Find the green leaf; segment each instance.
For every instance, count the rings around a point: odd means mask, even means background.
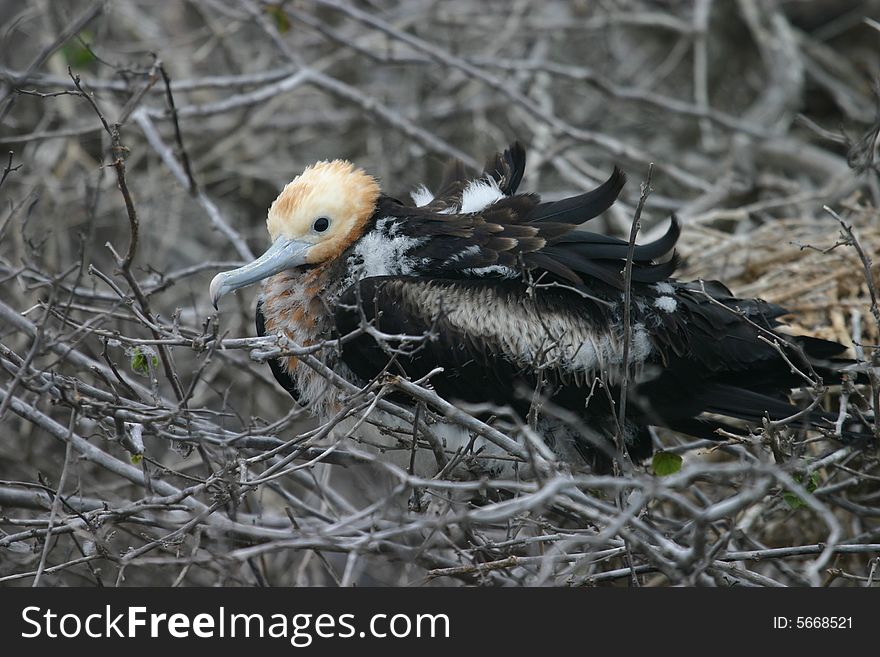
[[[681,469],[683,460],[681,456],[673,453],[660,451],[654,454],[652,461],[652,466],[654,471],[657,476],[666,476],[677,473]]]
[[[131,454],[130,459],[131,463],[135,465],[139,465],[142,461],[143,459],[143,455],[141,454]]]
[[[73,39],[67,42],[61,49],[61,53],[69,67],[76,68],[81,68],[89,65],[96,61],[96,57],[84,44],[91,42],[94,36],[88,31],[83,31]]]
[[[150,374],[150,369],[158,367],[158,358],[152,349],[139,347],[135,347],[130,353],[131,357],[130,366],[133,372],[142,376],[148,377]]]
[[[290,19],[284,10],[278,5],[269,5],[264,9],[274,21],[276,27],[281,34],[288,32],[292,26]]]
[[[803,500],[795,494],[790,492],[784,492],[783,495],[783,500],[792,510],[796,510],[804,506],[806,506]]]
[[[793,479],[799,483],[805,488],[807,492],[811,494],[819,487],[820,479],[818,472],[814,472],[810,474],[809,479],[805,481],[804,476],[799,474],[793,475]],[[792,510],[796,510],[807,505],[804,500],[794,493],[788,491],[783,493],[783,500]]]

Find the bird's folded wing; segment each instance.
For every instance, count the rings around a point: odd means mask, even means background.
[[[526,408],[530,392],[540,387],[556,404],[582,414],[588,403],[593,417],[608,395],[589,395],[594,380],[601,377],[615,400],[624,367],[619,308],[555,289],[531,290],[514,280],[433,279],[412,277],[377,277],[363,280],[346,291],[335,314],[339,336],[350,336],[341,350],[344,363],[366,381],[384,372],[418,379],[441,367],[429,380],[444,399]],[[732,299],[718,287],[715,302],[680,284],[676,313],[634,314],[629,352],[631,414],[640,423],[660,425],[709,438],[720,424],[699,419],[705,412],[758,424],[765,415],[778,420],[799,411],[787,398],[787,391],[804,383],[792,372],[790,362],[802,364],[834,355],[823,341],[783,338],[774,331],[782,308],[756,300]],[[758,336],[777,336],[790,361],[783,359],[775,347]],[[828,425],[827,415],[818,411],[805,418],[807,423]],[[836,374],[830,364],[817,368],[831,383]]]
[[[439,367],[444,369],[430,379],[441,396],[473,402],[512,404],[526,386],[533,387],[540,380],[563,383],[567,394],[581,399],[589,388],[587,382],[598,369],[620,367],[620,344],[609,330],[611,323],[604,306],[561,291],[545,290],[529,296],[522,282],[514,280],[432,279],[413,277],[376,277],[363,280],[349,288],[340,300],[336,312],[336,327],[340,338],[362,329],[363,333],[345,341],[341,352],[344,363],[362,378],[368,380],[384,371],[419,379]],[[633,348],[633,358],[646,356],[650,349],[645,335]]]

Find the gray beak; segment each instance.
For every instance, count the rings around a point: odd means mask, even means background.
[[[306,264],[306,252],[314,245],[305,242],[283,238],[278,238],[267,251],[254,261],[234,270],[217,274],[210,284],[210,296],[216,310],[219,298],[230,292],[249,285],[282,271]]]

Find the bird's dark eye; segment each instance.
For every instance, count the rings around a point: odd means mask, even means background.
[[[313,224],[313,230],[316,232],[323,232],[327,230],[330,224],[330,220],[326,217],[318,217]]]

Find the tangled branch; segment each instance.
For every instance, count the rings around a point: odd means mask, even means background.
[[[0,140],[9,152],[0,179],[0,584],[447,584],[596,586],[604,584],[728,586],[875,585],[880,541],[880,465],[876,446],[840,443],[843,425],[857,421],[878,432],[880,339],[876,276],[880,245],[877,115],[871,77],[880,73],[874,22],[838,18],[830,3],[700,3],[663,10],[636,1],[617,13],[565,3],[377,2],[363,9],[348,2],[193,1],[189,11],[130,0],[113,5],[52,3],[44,14],[23,6],[10,26],[0,78]],[[432,336],[386,336],[364,321],[354,334],[303,346],[283,336],[253,337],[250,294],[220,316],[212,311],[206,288],[212,274],[250,259],[263,246],[265,211],[279,188],[311,161],[345,156],[376,172],[393,194],[439,176],[439,162],[453,156],[469,164],[514,137],[530,144],[529,181],[548,198],[581,192],[617,163],[654,190],[629,188],[602,220],[606,231],[650,240],[672,211],[683,221],[684,277],[723,279],[741,296],[759,296],[792,308],[791,330],[846,343],[853,359],[843,386],[828,386],[806,370],[796,398],[803,410],[834,409],[837,431],[805,432],[795,416],[710,442],[659,431],[656,447],[680,467],[661,477],[659,463],[632,463],[611,477],[561,463],[529,423],[505,408],[471,408],[442,399],[431,387],[431,374],[418,382],[385,373],[363,387],[352,386],[329,367],[340,343],[364,333],[412,349]],[[275,385],[265,361],[293,355],[338,390],[342,404],[334,416],[320,423]],[[412,460],[422,450],[437,462],[439,475],[428,478],[392,463],[358,431],[364,423],[378,424]],[[517,466],[519,478],[493,479],[484,474],[487,444]],[[465,450],[447,450],[437,429],[441,421],[464,427],[473,438]],[[588,435],[579,419],[541,399],[542,411]]]

